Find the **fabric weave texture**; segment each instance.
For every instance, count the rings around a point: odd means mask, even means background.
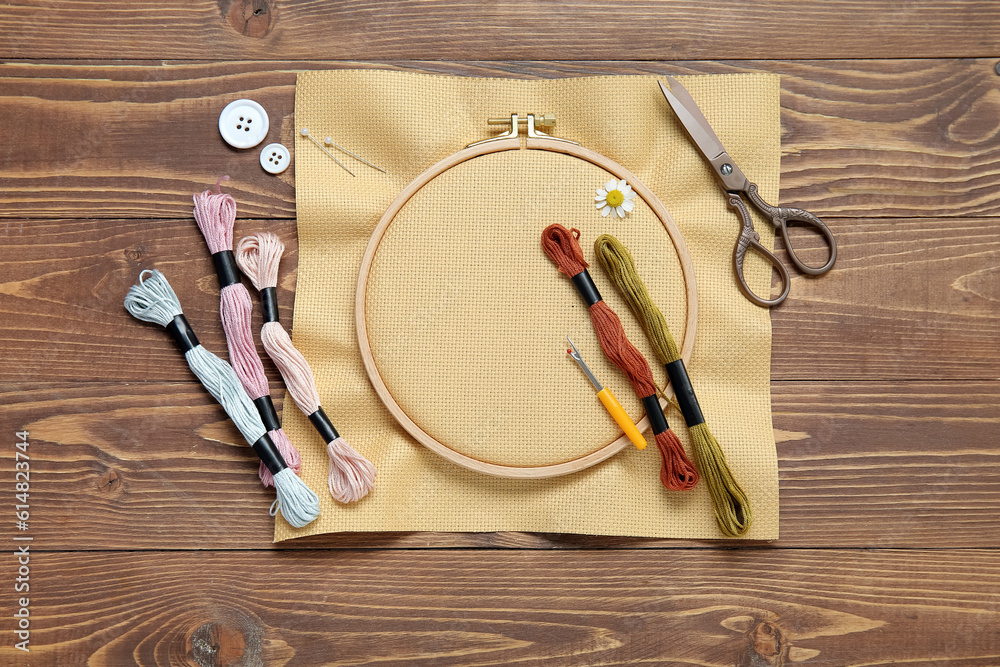
[[[355,329],[355,291],[362,254],[380,217],[399,192],[425,169],[468,144],[495,134],[485,119],[529,112],[556,114],[555,136],[571,139],[626,166],[657,194],[681,229],[695,264],[700,315],[693,356],[687,367],[707,419],[753,505],[755,521],[746,539],[778,538],[778,478],[770,399],[770,312],[749,303],[737,289],[731,261],[739,226],[701,156],[694,150],[651,76],[620,76],[541,80],[445,77],[373,69],[299,73],[295,107],[295,170],[299,247],[293,339],[312,367],[323,404],[338,430],[380,470],[375,489],[357,505],[343,506],[322,493],[322,517],[301,530],[276,520],[275,540],[338,531],[518,531],[677,538],[722,538],[705,487],[674,493],[660,486],[657,448],[628,448],[586,471],[552,479],[518,480],[487,476],[458,467],[417,443],[397,424],[373,390],[361,361]],[[413,421],[453,449],[488,462],[535,466],[572,459],[600,448],[621,434],[566,351],[565,335],[572,336],[588,364],[636,421],[643,411],[624,377],[601,353],[584,303],[541,251],[540,232],[554,221],[576,229],[602,296],[620,316],[629,338],[646,355],[661,388],[668,380],[639,326],[593,257],[593,242],[601,233],[613,233],[629,247],[648,287],[681,345],[686,308],[680,264],[666,231],[642,199],[624,220],[603,219],[594,207],[595,190],[611,178],[607,171],[570,156],[524,149],[475,158],[442,174],[418,192],[396,217],[379,246],[369,277],[366,313],[372,350],[386,384]],[[778,199],[780,155],[779,77],[766,73],[682,77],[732,156],[770,202]],[[302,476],[312,489],[325,490],[326,458],[323,444],[303,415],[286,408],[283,426],[303,456]],[[297,132],[303,127],[334,140],[388,170],[385,175],[359,164],[354,179]],[[747,281],[758,294],[767,294],[771,267],[751,255],[746,262]],[[666,416],[691,453],[682,416],[673,405]],[[774,247],[771,225],[757,218],[762,245]]]

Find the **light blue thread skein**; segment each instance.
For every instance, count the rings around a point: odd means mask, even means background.
[[[267,433],[256,409],[231,366],[199,344],[184,353],[190,368],[209,392],[222,406],[246,440],[251,446]],[[137,319],[158,324],[166,328],[176,316],[183,314],[178,298],[162,273],[157,270],[145,270],[139,275],[140,282],[130,288],[124,302],[125,308]],[[269,512],[273,516],[279,511],[288,523],[296,528],[306,526],[320,515],[319,499],[290,468],[285,468],[274,476],[277,497]]]

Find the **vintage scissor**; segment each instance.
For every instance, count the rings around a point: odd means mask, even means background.
[[[742,229],[734,251],[734,267],[740,289],[751,302],[764,307],[773,307],[783,302],[789,293],[790,279],[787,270],[776,257],[759,243],[760,236],[754,229],[751,215],[741,195],[745,196],[779,231],[790,259],[799,270],[812,276],[827,273],[834,265],[837,255],[836,241],[830,229],[814,214],[799,208],[771,206],[760,197],[757,186],[747,178],[729,155],[688,91],[674,77],[666,76],[670,88],[659,82],[662,92],[692,141],[711,166],[714,174],[727,196],[727,204],[741,220]],[[744,279],[743,264],[747,250],[751,247],[761,254],[777,269],[782,281],[782,293],[774,299],[765,299],[754,294]],[[828,260],[822,266],[812,267],[805,264],[798,258],[788,234],[789,221],[812,227],[824,237],[828,250]]]

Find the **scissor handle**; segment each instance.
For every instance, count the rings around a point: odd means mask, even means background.
[[[737,215],[740,219],[742,224],[741,232],[734,251],[734,267],[739,287],[748,300],[762,307],[773,307],[782,303],[789,294],[790,286],[790,277],[782,263],[769,251],[759,243],[759,234],[754,230],[751,215],[739,193],[729,192],[727,196],[727,204]],[[743,268],[744,261],[747,251],[751,248],[763,255],[772,266],[777,269],[782,281],[782,293],[774,299],[764,299],[755,294],[750,288],[745,280]]]
[[[792,207],[773,207],[760,197],[756,183],[748,182],[745,193],[756,208],[769,218],[774,227],[779,230],[784,241],[785,247],[792,262],[802,272],[811,275],[819,275],[828,272],[833,266],[837,257],[837,246],[836,241],[831,231],[818,217],[806,210]],[[812,267],[805,264],[799,259],[793,247],[787,231],[789,221],[798,222],[812,227],[822,234],[828,247],[829,257],[826,263],[819,267]]]

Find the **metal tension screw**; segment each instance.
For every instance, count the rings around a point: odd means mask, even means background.
[[[723,176],[727,176],[733,174],[733,166],[728,163],[726,163],[721,166],[720,170]]]

